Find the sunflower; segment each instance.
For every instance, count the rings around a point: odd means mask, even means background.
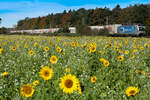
[[[68,75],[64,74],[66,75],[61,78],[61,84],[60,82],[59,86],[63,91],[65,93],[71,94],[72,93],[78,89],[79,79],[78,81],[77,77],[71,74],[66,74]]]
[[[108,62],[110,61],[105,60],[103,63],[105,67],[108,67],[110,63]]]
[[[144,50],[144,47],[140,47],[140,50]]]
[[[125,50],[125,54],[129,54],[129,50]]]
[[[139,73],[139,71],[137,70],[134,72]]]
[[[124,57],[122,56],[118,56],[118,60],[121,61],[123,61]]]
[[[16,47],[14,47],[10,48],[14,51],[16,51]]]
[[[57,63],[58,59],[56,56],[51,56],[50,59],[51,64],[53,64]]]
[[[66,72],[70,72],[70,68],[66,68]]]
[[[8,74],[8,72],[3,72],[1,75],[2,77],[6,77]]]
[[[105,52],[101,51],[98,52],[102,55],[104,55]]]
[[[44,80],[48,80],[52,78],[53,74],[53,70],[47,66],[46,66],[42,68],[41,67],[39,74],[40,74],[40,78],[41,76]]]
[[[36,86],[39,84],[39,81],[37,80],[33,82],[33,85]]]
[[[59,52],[61,52],[63,50],[59,47],[58,47],[55,49]]]
[[[132,96],[136,95],[139,91],[139,89],[135,87],[131,86],[127,88],[126,91],[126,95],[128,96]]]
[[[88,53],[91,53],[92,52],[91,49],[88,49]]]
[[[28,84],[24,85],[21,87],[21,95],[27,97],[27,98],[30,97],[34,94],[34,89],[32,85]]]
[[[27,43],[26,45],[25,43],[24,48],[27,49],[28,47]]]
[[[103,63],[106,61],[104,58],[100,58],[99,61]]]
[[[92,77],[91,78],[91,82],[94,83],[96,82],[97,78],[98,77],[94,76]]]
[[[0,48],[0,54],[2,54],[3,50],[4,49]]]
[[[96,45],[92,45],[88,48],[92,51],[90,52],[95,52],[96,50]]]
[[[50,48],[46,47],[44,49],[46,52],[50,50],[48,49]]]
[[[29,53],[29,55],[34,55],[34,51],[31,50],[27,53]]]
[[[143,69],[141,73],[145,75],[146,73]]]
[[[134,58],[134,54],[131,54],[130,57],[132,60]]]
[[[138,50],[137,49],[133,49],[133,52],[138,52]]]

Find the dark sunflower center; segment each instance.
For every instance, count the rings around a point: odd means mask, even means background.
[[[92,47],[92,50],[95,50],[95,47]]]
[[[44,76],[48,77],[49,76],[49,72],[47,71],[45,71],[44,74]]]
[[[24,86],[23,90],[25,93],[26,94],[31,94],[32,90],[31,87],[27,86]]]
[[[93,82],[94,81],[97,79],[93,78]]]
[[[105,62],[105,65],[108,65],[108,62]]]
[[[119,59],[122,60],[121,56]]]
[[[73,81],[69,79],[68,78],[65,82],[65,86],[68,88],[71,88],[73,85]]]
[[[54,58],[51,60],[56,61],[56,59]]]
[[[133,91],[132,89],[129,93],[132,95],[135,93],[134,89]]]

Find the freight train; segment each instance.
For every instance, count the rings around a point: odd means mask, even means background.
[[[135,35],[139,36],[140,35],[144,35],[145,33],[145,26],[136,24],[134,25],[126,25],[118,24],[114,24],[112,25],[96,26],[88,26],[93,30],[99,30],[107,28],[109,32],[109,34],[118,34],[125,35],[129,34],[131,35]],[[20,33],[24,33],[24,32],[33,34],[34,32],[34,34],[38,33],[42,34],[43,33],[51,33],[59,31],[59,29],[62,29],[60,28],[51,28],[47,29],[41,29],[25,30],[13,30],[9,32],[13,33],[17,33],[16,32]],[[76,31],[76,27],[69,27],[70,34],[71,33],[77,33]]]

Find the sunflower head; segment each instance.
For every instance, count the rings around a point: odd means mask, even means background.
[[[134,58],[134,54],[131,54],[130,57],[132,60]]]
[[[118,56],[118,59],[120,62],[124,60],[124,57],[122,56]]]
[[[0,48],[0,54],[2,54],[3,50],[4,49]]]
[[[16,47],[14,47],[10,48],[14,51],[16,51]]]
[[[127,50],[126,49],[125,54],[129,54],[129,50]]]
[[[91,82],[94,83],[96,82],[97,78],[98,77],[94,76],[92,77],[91,78]]]
[[[129,96],[135,96],[139,91],[139,89],[135,87],[131,86],[127,88],[126,91],[126,95]]]
[[[8,72],[4,72],[0,75],[3,77],[4,77],[8,76]]]
[[[139,73],[139,70],[134,71],[137,73]]]
[[[57,63],[58,59],[56,56],[51,56],[50,59],[51,64],[53,64]]]
[[[59,86],[63,91],[65,93],[69,93],[70,94],[77,90],[78,88],[79,81],[76,77],[76,76],[69,74],[66,75],[61,78],[61,84],[60,82]]]
[[[63,50],[59,47],[58,47],[55,49],[59,52],[61,52]]]
[[[31,50],[27,53],[29,53],[29,55],[34,55],[34,51]]]
[[[66,68],[66,72],[70,72],[70,68]]]
[[[105,67],[108,67],[110,63],[108,62],[110,61],[105,60],[103,63]]]
[[[39,81],[37,80],[33,82],[33,85],[36,86],[39,84]]]
[[[44,49],[46,52],[49,51],[49,47],[45,47]]]
[[[96,45],[90,45],[89,49],[90,49],[91,52],[95,52],[96,50]]]
[[[20,91],[22,96],[28,97],[27,98],[32,96],[34,92],[34,89],[32,85],[28,84],[22,86]]]
[[[39,73],[41,78],[42,77],[44,80],[48,80],[51,79],[53,74],[53,70],[47,66],[46,66],[42,68],[41,69]]]
[[[103,63],[106,61],[104,58],[100,58],[99,61]]]

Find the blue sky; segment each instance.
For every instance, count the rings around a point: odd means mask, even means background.
[[[9,27],[13,27],[13,25],[17,24],[17,21],[26,17],[35,17],[48,15],[50,13],[56,13],[61,12],[64,10],[74,9],[85,8],[87,9],[92,8],[101,7],[105,7],[105,6],[112,9],[113,8],[118,4],[123,8],[128,6],[131,4],[139,4],[144,3],[142,4],[150,3],[150,0],[0,0],[0,18],[2,18],[2,22],[0,26],[1,28],[2,26]]]

